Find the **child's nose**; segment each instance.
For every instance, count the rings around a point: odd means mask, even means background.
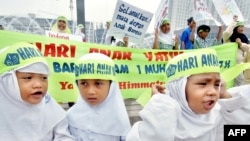
[[[95,90],[94,87],[89,87],[88,91],[87,89],[87,94],[90,95],[91,95],[95,94]]]
[[[207,95],[210,96],[215,96],[219,91],[214,87],[210,87],[208,91],[207,90]]]
[[[34,80],[33,87],[34,88],[42,88],[42,82],[38,80]]]

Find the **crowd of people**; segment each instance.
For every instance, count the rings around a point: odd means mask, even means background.
[[[244,33],[244,23],[238,20],[237,16],[234,16],[231,24],[224,30],[219,26],[216,38],[208,40],[207,37],[211,29],[208,25],[200,25],[196,30],[196,23],[193,17],[187,19],[187,28],[183,30],[180,38],[171,32],[171,24],[170,19],[163,19],[158,29],[155,29],[155,37],[152,46],[153,49],[167,50],[194,50],[179,55],[168,61],[166,65],[166,86],[156,84],[152,86],[151,98],[147,104],[140,112],[141,120],[131,126],[119,86],[116,80],[116,72],[112,69],[110,73],[100,74],[95,69],[90,75],[78,70],[85,65],[105,65],[106,68],[114,68],[114,63],[112,59],[105,55],[100,53],[88,53],[79,58],[75,63],[75,81],[77,85],[79,96],[76,102],[72,104],[66,112],[48,93],[48,79],[50,72],[49,66],[45,58],[35,45],[27,43],[18,43],[5,47],[0,50],[0,102],[0,107],[1,111],[0,116],[0,129],[1,139],[7,141],[92,141],[211,141],[223,141],[223,128],[225,124],[248,124],[250,117],[250,87],[249,83],[250,71],[243,71],[235,80],[235,86],[229,89],[226,88],[226,83],[220,76],[220,67],[217,54],[212,46],[230,42],[234,42],[238,44],[237,61],[238,64],[250,61],[250,47],[248,39]],[[125,35],[122,40],[117,40],[114,36],[110,35],[104,34],[102,43],[110,46],[115,43],[115,46],[128,47],[129,37]],[[63,16],[59,16],[56,22],[50,30],[62,33],[72,34],[67,24],[67,18]],[[189,60],[193,58],[197,64],[193,67],[189,67],[184,71],[172,72],[172,66],[178,65],[185,60]],[[17,59],[17,49],[24,49],[28,48],[35,54],[30,57],[25,59]],[[82,37],[82,42],[86,41],[83,24],[79,24],[74,34]],[[208,60],[210,65],[204,64],[204,56],[212,56],[213,60]],[[106,21],[106,34],[109,29],[111,21]]]

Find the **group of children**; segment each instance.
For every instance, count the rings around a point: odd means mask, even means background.
[[[232,88],[227,91],[225,82],[220,78],[220,69],[215,49],[203,49],[182,54],[175,57],[168,62],[166,68],[166,86],[156,85],[152,86],[152,96],[149,102],[140,113],[141,120],[136,123],[131,127],[122,96],[117,83],[114,67],[114,62],[106,55],[99,53],[90,53],[81,57],[76,61],[75,78],[79,93],[79,97],[76,103],[67,112],[63,110],[47,92],[48,84],[48,77],[50,73],[46,60],[36,46],[26,43],[17,43],[0,50],[0,110],[0,129],[1,139],[5,141],[68,141],[76,140],[81,141],[171,141],[223,141],[223,125],[228,124],[248,124],[250,117],[250,86],[246,85]],[[185,61],[196,61],[196,66],[190,67],[184,71],[175,67]],[[86,73],[81,69],[86,65],[93,65],[92,73]],[[31,52],[24,59],[20,53],[23,50]],[[105,74],[98,73],[100,68],[106,68]]]

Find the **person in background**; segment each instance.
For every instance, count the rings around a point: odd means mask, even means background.
[[[46,59],[38,49],[36,46],[28,43],[20,42],[1,49],[0,52],[0,109],[0,133],[2,141],[74,141],[75,139],[70,133],[68,127],[68,121],[66,117],[66,113],[48,93],[48,78],[50,71]]]
[[[4,30],[4,29],[3,25],[0,25],[0,30]]]
[[[111,35],[108,35],[107,33],[110,27],[111,21],[107,21],[105,25],[106,26],[106,30],[104,32],[104,34],[103,34],[101,43],[104,44],[109,45],[113,45],[111,44],[116,42],[116,41],[115,37]]]
[[[125,141],[126,136],[131,127],[128,115],[125,106],[122,95],[117,82],[116,74],[113,60],[107,56],[101,53],[89,53],[79,58],[76,62],[76,67],[75,72],[77,87],[79,90],[79,96],[77,101],[75,105],[70,108],[67,112],[67,116],[69,121],[69,127],[71,134],[77,138],[77,141]],[[84,66],[90,66],[88,71],[82,71]]]
[[[178,36],[174,36],[174,35],[171,31],[170,23],[169,19],[165,18],[167,19],[164,19],[161,23],[160,27],[160,31],[157,29],[155,29],[155,37],[153,45],[153,49],[158,49],[171,50],[175,49],[173,50],[178,50],[179,46],[179,40]]]
[[[196,49],[210,47],[212,46],[221,44],[222,30],[222,26],[219,26],[218,29],[217,35],[215,39],[207,39],[208,36],[210,31],[210,27],[207,25],[200,25],[197,29],[197,35],[198,35],[194,40],[194,49]]]
[[[86,42],[86,40],[84,32],[84,25],[82,24],[78,24],[77,28],[75,32],[75,35],[78,35],[82,37],[82,41],[85,42]]]
[[[71,31],[69,27],[68,26],[68,21],[66,17],[64,16],[58,16],[58,17],[55,24],[52,26],[51,31],[56,31],[57,32],[71,34]]]
[[[249,123],[250,115],[250,97],[249,93],[250,89],[250,85],[247,85],[226,89],[226,83],[221,79],[220,72],[220,66],[218,61],[218,57],[215,50],[211,48],[207,48],[203,49],[195,50],[178,55],[167,62],[166,69],[166,87],[159,85],[153,85],[152,90],[152,97],[143,109],[139,113],[142,120],[134,124],[127,136],[127,141],[223,141],[224,133],[224,125],[243,125]],[[196,64],[188,68],[187,63]],[[212,60],[207,58],[213,58]],[[177,65],[178,69],[175,69]]]
[[[194,19],[192,18],[194,17],[191,17],[188,19],[187,20],[188,27],[185,29],[184,30],[181,35],[181,49],[185,50],[186,48],[186,50],[191,49],[193,49],[194,37],[195,30],[196,26],[196,23]]]
[[[121,40],[116,42],[116,44],[114,45],[121,47],[128,47],[129,37],[125,35],[125,37],[124,35],[122,42]]]
[[[240,21],[238,21],[238,16],[236,15],[234,15],[232,23],[229,25],[223,33],[223,39],[224,43],[235,42],[238,44],[237,59],[237,61],[236,59],[237,64],[243,63],[245,59],[247,51],[248,53],[250,48],[248,37],[243,33],[244,31],[244,23]],[[242,73],[237,77],[236,77],[234,85],[237,86],[243,85],[244,83],[244,74]]]

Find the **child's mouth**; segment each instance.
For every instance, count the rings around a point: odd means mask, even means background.
[[[30,95],[34,98],[39,99],[43,98],[43,92],[42,91],[38,91]]]
[[[32,94],[33,95],[41,95],[42,93],[43,92],[39,91]]]
[[[215,103],[215,101],[214,100],[210,100],[205,102],[204,101],[204,106],[206,110],[209,110],[213,108]]]
[[[88,98],[88,101],[90,102],[94,102],[98,99],[96,98]]]

